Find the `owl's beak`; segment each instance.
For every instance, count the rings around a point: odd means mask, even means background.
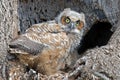
[[[71,22],[69,27],[71,31],[72,30],[75,29],[75,23]]]
[[[75,30],[75,24],[72,22],[68,24],[67,27],[64,28],[64,31],[68,33],[72,31],[74,28]]]
[[[72,22],[68,24],[67,27],[64,28],[64,31],[67,33],[76,33],[74,32],[76,27],[74,22]]]
[[[72,34],[80,33],[80,32],[76,27],[76,23],[72,22],[71,22],[67,28],[68,28],[67,31],[67,33],[74,33]]]

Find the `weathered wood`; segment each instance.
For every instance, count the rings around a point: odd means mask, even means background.
[[[86,16],[86,22],[88,26],[89,27],[90,27],[97,21],[109,21],[112,25],[116,24],[117,20],[118,22],[118,18],[119,14],[118,13],[120,12],[119,5],[120,1],[118,0],[108,0],[110,1],[106,0],[73,0],[75,1],[71,0],[58,1],[52,0],[37,0],[33,1],[27,0],[20,0],[19,3],[18,11],[19,15],[21,30],[23,32],[29,27],[33,24],[35,23],[39,23],[40,22],[54,19],[60,12],[64,10],[64,8],[70,8],[76,11],[80,12],[84,12]]]
[[[110,40],[108,45],[100,47],[101,48],[96,47],[98,48],[91,49],[87,51],[83,54],[86,54],[81,58],[78,60],[79,65],[81,62],[82,61],[86,64],[84,65],[83,70],[84,68],[85,67],[89,73],[91,73],[91,75],[101,76],[102,78],[106,77],[107,79],[104,80],[118,80],[120,79],[120,75],[119,70],[120,72],[120,65],[119,67],[120,61],[120,33],[119,35],[120,31],[120,20],[117,25],[116,24],[117,29]]]
[[[18,31],[17,30],[19,26],[18,14],[17,10],[17,6],[18,2],[17,4],[18,1],[14,0],[10,1],[5,0],[1,0],[0,3],[0,62],[2,59],[3,61],[5,57],[7,52],[7,46],[10,40],[14,38],[15,37],[16,37]]]

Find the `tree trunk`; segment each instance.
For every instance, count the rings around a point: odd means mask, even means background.
[[[26,73],[24,72],[24,68],[19,63],[9,62],[6,59],[7,51],[9,42],[13,39],[16,38],[19,32],[19,30],[21,34],[25,32],[25,30],[31,26],[32,24],[39,23],[43,21],[51,20],[55,18],[64,8],[68,8],[68,7],[76,11],[80,12],[84,12],[86,17],[87,28],[90,29],[94,23],[98,22],[108,22],[113,25],[112,30],[112,31],[116,31],[115,32],[112,36],[108,44],[104,46],[91,49],[87,50],[84,54],[82,54],[80,59],[76,62],[75,69],[74,71],[69,74],[59,75],[56,77],[60,76],[66,78],[71,78],[72,80],[76,78],[81,79],[88,79],[103,78],[107,80],[119,80],[120,78],[120,51],[120,46],[119,48],[120,42],[120,34],[119,36],[120,28],[120,22],[118,22],[120,13],[120,5],[119,7],[120,1],[118,0],[69,0],[57,1],[53,0],[0,0],[0,50],[0,80],[5,80],[10,79],[14,80],[17,79],[26,79],[31,80],[30,73]],[[48,77],[39,74],[35,74],[31,77],[34,78],[39,79],[43,77],[46,78],[54,78],[56,75]],[[70,77],[65,77],[65,75],[69,76]],[[83,62],[85,63],[83,65],[82,61]]]
[[[2,60],[4,60],[6,54],[8,42],[14,37],[16,37],[17,33],[16,30],[19,28],[17,28],[19,25],[18,15],[17,8],[17,4],[18,4],[16,0],[9,1],[5,0],[1,0],[0,3],[0,24],[1,22],[0,27],[0,60],[1,58],[0,62]]]
[[[108,44],[104,46],[98,48],[97,46],[96,48],[87,50],[82,57],[82,58],[79,59],[77,63],[77,67],[79,63],[80,64],[82,60],[82,64],[84,61],[84,68],[82,69],[87,68],[88,73],[90,73],[100,77],[104,79],[105,80],[119,80],[120,78],[120,64],[119,66],[120,62],[120,33],[119,35],[120,31],[120,20],[116,26],[117,28],[115,32],[112,36]]]

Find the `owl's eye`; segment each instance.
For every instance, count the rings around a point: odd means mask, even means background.
[[[76,22],[76,26],[80,31],[84,26],[84,22],[79,20],[77,21]]]
[[[66,17],[65,19],[65,23],[67,23],[67,24],[71,22],[69,21],[71,21],[69,17]]]
[[[62,24],[64,24],[65,25],[70,23],[71,21],[69,17],[63,16],[61,19]]]
[[[80,20],[76,21],[76,26],[79,26],[80,24]]]

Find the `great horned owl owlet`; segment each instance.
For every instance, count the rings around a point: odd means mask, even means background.
[[[19,58],[20,62],[34,69],[39,72],[44,74],[49,75],[53,74],[59,71],[60,69],[65,67],[65,63],[67,59],[71,52],[75,51],[74,50],[79,44],[83,34],[83,30],[85,23],[85,16],[83,13],[79,13],[71,10],[70,9],[66,9],[58,15],[54,21],[43,22],[43,23],[38,24],[34,24],[33,26],[26,30],[26,33],[21,35],[16,39],[11,42],[9,46],[10,48],[9,52],[11,53],[9,54],[14,54]]]

